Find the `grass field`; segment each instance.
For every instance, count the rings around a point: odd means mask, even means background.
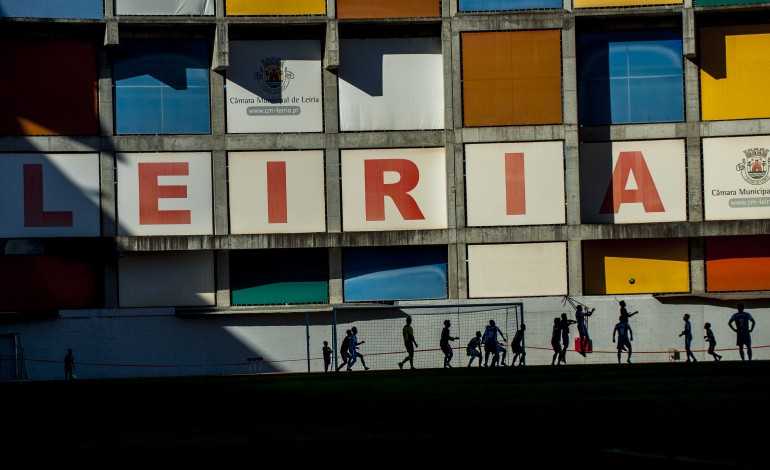
[[[702,361],[695,364],[678,363],[471,368],[295,374],[80,381],[1,383],[0,392],[6,409],[2,416],[5,430],[12,422],[14,431],[3,443],[26,453],[96,457],[165,455],[179,457],[244,455],[253,456],[290,451],[293,460],[352,451],[362,458],[373,453],[402,455],[405,447],[421,451],[424,458],[481,459],[486,451],[494,453],[501,464],[520,458],[540,467],[589,468],[709,468],[768,468],[765,455],[770,392],[770,361],[716,363]]]

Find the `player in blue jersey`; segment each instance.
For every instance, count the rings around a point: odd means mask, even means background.
[[[353,366],[359,359],[365,370],[369,370],[369,367],[366,366],[364,359],[364,355],[357,350],[359,346],[365,343],[365,341],[358,341],[357,335],[358,331],[356,327],[351,328],[352,335],[350,338],[349,349],[349,353],[350,359],[347,366],[347,370],[348,372],[352,371]]]
[[[686,354],[687,358],[686,362],[697,362],[697,360],[692,352],[691,347],[692,338],[693,338],[690,319],[690,315],[685,313],[683,317],[684,325],[684,329],[679,335],[679,337],[685,336],[684,337]]]
[[[468,367],[471,366],[475,358],[478,358],[478,366],[481,367],[482,365],[482,358],[481,345],[482,333],[478,330],[475,335],[469,342],[466,347],[466,354],[470,357]]]
[[[618,363],[621,363],[622,350],[627,350],[628,353],[627,362],[631,363],[632,350],[631,341],[633,341],[633,332],[626,318],[628,318],[621,315],[619,318],[619,322],[615,325],[613,332],[613,343],[616,343],[616,335],[617,337]]]
[[[744,311],[744,304],[741,303],[737,305],[738,311],[732,315],[727,325],[738,334],[736,344],[739,348],[741,360],[745,360],[744,347],[745,347],[749,362],[752,360],[751,337],[750,333],[752,332],[755,326],[755,321],[750,313]]]
[[[485,361],[484,366],[487,368],[490,354],[493,356],[492,367],[495,367],[499,365],[500,357],[500,352],[498,338],[498,334],[500,334],[504,341],[507,342],[507,338],[500,328],[496,325],[494,320],[490,319],[488,324],[485,329],[483,340],[485,347]]]

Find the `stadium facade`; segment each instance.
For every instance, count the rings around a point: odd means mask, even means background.
[[[457,325],[456,366],[465,363],[464,342],[490,318],[504,318],[509,339],[523,320],[527,325],[528,365],[551,364],[550,334],[553,318],[581,303],[597,310],[589,319],[594,352],[584,357],[568,352],[568,364],[617,362],[612,336],[622,299],[639,315],[632,318],[635,362],[673,360],[671,349],[682,350],[682,314],[691,314],[698,358],[706,361],[703,324],[710,321],[726,360],[740,360],[728,320],[740,301],[755,318],[753,359],[770,359],[766,299],[770,286],[770,89],[763,78],[770,70],[770,3],[745,0],[107,0],[0,0],[0,318],[1,380],[53,380],[63,377],[61,360],[72,346],[81,378],[322,371],[322,341],[337,346],[348,326],[357,324],[370,367],[395,369],[404,354],[399,331],[405,314],[415,314],[419,367],[441,367],[438,343],[443,317]]]

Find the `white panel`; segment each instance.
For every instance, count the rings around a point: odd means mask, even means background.
[[[321,42],[317,40],[296,40],[292,41],[230,41],[229,48],[230,65],[227,71],[226,90],[227,125],[229,133],[295,132],[323,132],[323,120]]]
[[[229,178],[230,227],[231,233],[284,233],[325,232],[325,191],[324,160],[322,151],[269,151],[267,152],[230,152],[228,156]],[[268,183],[267,170],[268,162],[285,164],[285,178],[286,222],[270,222],[268,215]],[[270,188],[279,200],[283,193],[280,189]]]
[[[770,150],[770,136],[752,136],[750,137],[716,138],[703,139],[704,204],[706,220],[769,219],[770,215],[770,164],[768,157]]]
[[[580,165],[581,205],[582,223],[637,223],[685,221],[687,216],[685,145],[683,139],[673,140],[645,141],[626,141],[607,143],[586,143],[580,145]],[[628,202],[624,199],[615,214],[613,204],[607,213],[602,210],[608,191],[612,192],[611,183],[614,174],[626,173],[628,177],[624,190],[631,193],[644,194],[648,205],[638,202]],[[618,163],[619,158],[640,153],[642,158],[636,160],[637,164],[628,172],[620,171]],[[645,178],[650,180],[652,184],[644,184]],[[654,201],[659,202],[659,207],[654,207]]]
[[[498,226],[552,224],[565,224],[564,159],[563,142],[521,142],[517,143],[474,144],[467,145],[465,150],[466,172],[466,197],[468,226]],[[522,162],[524,174],[506,174],[506,154],[518,154],[514,157]],[[510,210],[507,203],[509,192],[524,196],[524,208],[520,210]],[[524,184],[506,184],[507,179],[514,177],[524,178]]]
[[[2,154],[0,158],[0,238],[50,237],[91,237],[100,235],[101,212],[100,207],[100,179],[98,153],[80,154],[50,154],[30,153],[28,154]],[[33,176],[29,172],[30,183],[35,183],[38,189],[26,188],[33,193],[25,203],[25,175],[24,165],[33,165],[35,170],[42,169],[42,179]],[[42,207],[34,207],[31,200],[42,196]],[[25,204],[29,218],[25,221]],[[62,216],[67,220],[62,222]]]
[[[481,245],[468,245],[468,256],[469,298],[476,298],[567,295],[567,264],[566,243],[535,243],[529,244]]]
[[[444,77],[440,38],[411,38],[406,39],[344,39],[340,41],[339,97],[340,127],[343,131],[444,129]]]
[[[341,150],[343,230],[350,231],[407,230],[420,229],[438,229],[447,227],[447,212],[445,158],[445,148]],[[371,193],[370,207],[384,202],[384,220],[375,220],[371,214],[367,215],[367,202],[365,174],[366,161],[389,161],[408,169],[416,179],[416,183],[404,198],[406,202],[399,207],[391,196],[377,197]],[[388,171],[383,173],[383,184],[390,186],[406,182],[399,171]],[[416,206],[421,214],[418,218],[403,210],[407,203]]]
[[[215,305],[214,256],[212,251],[177,251],[175,252],[149,253],[129,253],[119,259],[119,299],[120,307],[202,306]]]
[[[196,235],[213,233],[212,197],[211,154],[206,152],[191,152],[187,153],[116,153],[117,166],[119,235],[139,236],[146,235]],[[161,175],[154,179],[154,184],[143,190],[141,201],[157,201],[157,210],[163,214],[182,213],[189,214],[189,221],[161,223],[141,221],[140,212],[139,163],[178,164],[181,168],[169,175]],[[176,187],[184,194],[177,194],[171,197],[166,193]]]
[[[215,11],[215,0],[115,0],[115,15],[200,15],[207,16],[214,15]]]

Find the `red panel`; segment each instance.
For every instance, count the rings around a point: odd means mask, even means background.
[[[0,311],[54,310],[61,309],[93,308],[100,307],[102,291],[96,275],[98,267],[88,261],[52,256],[13,255],[9,256],[0,256]]]
[[[715,237],[706,239],[706,291],[713,292],[770,290],[770,236],[755,236]]]

